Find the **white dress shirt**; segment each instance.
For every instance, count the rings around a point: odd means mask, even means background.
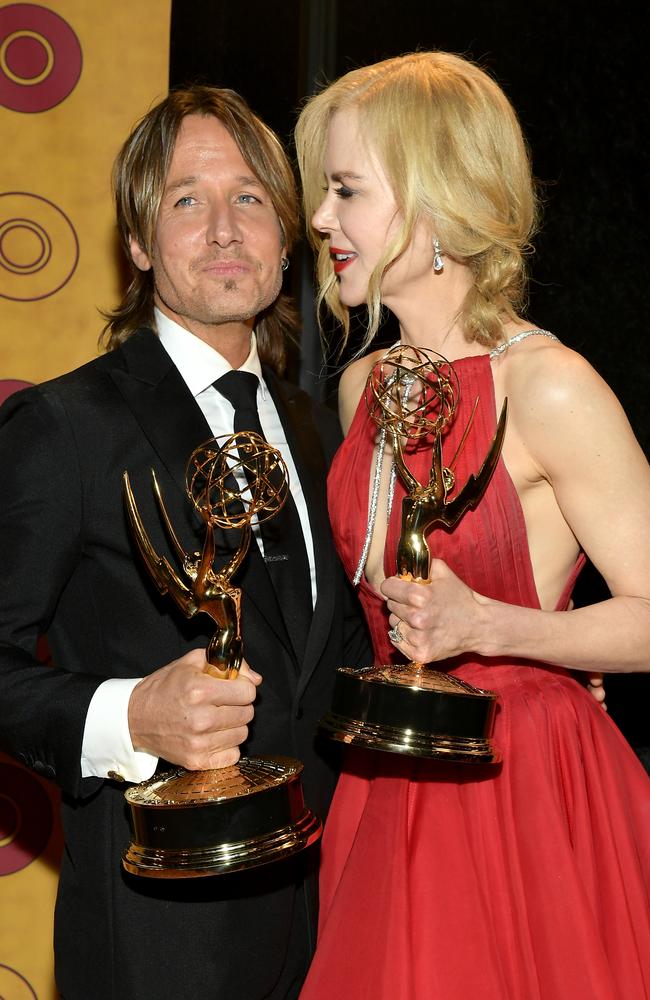
[[[89,705],[84,731],[81,762],[82,776],[112,777],[135,782],[145,780],[153,775],[158,758],[133,748],[128,725],[128,707],[130,696],[139,679],[112,678],[99,685]],[[232,367],[216,350],[155,309],[155,324],[160,341],[171,358],[203,413],[214,437],[232,435],[234,428],[234,408],[211,384]],[[268,442],[280,451],[288,469],[291,491],[302,526],[311,575],[312,607],[316,601],[315,562],[313,542],[304,494],[279,416],[271,395],[264,381],[253,332],[249,356],[240,369],[255,374],[259,380],[257,400],[261,426]],[[263,544],[259,527],[253,523],[253,534],[263,553]]]

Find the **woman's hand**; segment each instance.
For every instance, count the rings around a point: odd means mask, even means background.
[[[404,639],[393,643],[408,659],[423,663],[439,661],[470,651],[479,652],[481,628],[484,618],[483,610],[486,600],[475,593],[440,559],[431,559],[430,581],[417,582],[397,577],[387,578],[380,588],[389,609],[391,630]]]

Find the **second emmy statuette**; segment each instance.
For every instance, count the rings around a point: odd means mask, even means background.
[[[300,776],[303,765],[287,756],[241,758],[236,765],[208,771],[189,771],[179,767],[126,790],[134,837],[123,858],[123,866],[131,874],[167,878],[206,876],[249,868],[292,855],[317,841],[322,831],[320,820],[305,806]],[[288,494],[288,475],[281,455],[254,432],[238,432],[220,444],[212,438],[192,453],[186,471],[186,494],[206,526],[202,552],[186,553],[182,547],[172,526],[153,470],[153,487],[163,523],[183,571],[179,573],[154,550],[139,514],[127,472],[124,476],[125,500],[133,536],[146,567],[160,592],[169,594],[188,618],[202,611],[212,618],[217,628],[206,649],[206,672],[225,680],[236,678],[243,658],[240,619],[241,591],[230,583],[251,542],[251,520],[265,521],[280,510]],[[239,530],[240,543],[220,572],[214,569],[215,544],[214,527]]]
[[[437,525],[451,530],[468,510],[479,504],[497,465],[505,433],[506,407],[505,401],[491,446],[480,468],[451,499],[449,495],[455,486],[453,472],[443,464],[442,437],[445,428],[454,418],[459,388],[454,368],[444,357],[428,350],[399,345],[386,352],[371,370],[365,392],[370,414],[380,428],[381,439],[391,445],[394,468],[408,492],[402,503],[402,522],[397,554],[398,575],[425,585],[429,580],[430,554],[425,534]],[[320,729],[331,738],[347,744],[414,756],[462,762],[495,763],[502,758],[491,739],[497,696],[420,662],[360,668],[338,668],[331,711],[320,723]],[[432,447],[432,461],[428,483],[418,483],[405,461],[409,448]],[[471,416],[458,450],[471,430]]]

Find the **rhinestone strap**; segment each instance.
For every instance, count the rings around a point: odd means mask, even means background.
[[[369,501],[368,522],[362,552],[353,579],[353,585],[358,585],[363,574],[374,532],[379,494],[381,484],[383,460],[385,452],[387,436],[386,428],[382,427],[379,435],[371,496]],[[397,471],[394,459],[391,463],[387,502],[387,523],[389,522],[392,510]],[[403,405],[408,401],[409,393],[416,379],[412,379],[405,387],[402,400]]]
[[[544,336],[555,341],[559,341],[559,338],[549,331],[541,329],[530,329],[532,330],[523,331],[515,335],[507,341],[492,350],[489,354],[489,358],[492,359],[502,354],[511,346],[531,336]]]
[[[371,494],[368,513],[368,523],[362,552],[353,579],[353,585],[358,585],[363,574],[373,536],[381,478],[382,466],[387,434],[385,428],[382,428],[380,433]],[[391,477],[394,470],[391,468]]]

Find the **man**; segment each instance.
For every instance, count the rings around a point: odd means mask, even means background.
[[[256,1000],[297,996],[315,941],[315,851],[245,873],[186,880],[140,878],[124,874],[119,859],[130,838],[123,782],[149,778],[160,759],[196,770],[235,763],[243,742],[247,753],[285,753],[305,761],[304,786],[307,803],[323,817],[333,788],[334,771],[314,737],[317,720],[328,706],[335,667],[370,661],[365,634],[334,553],[325,508],[325,474],[339,436],[334,416],[279,379],[286,336],[294,326],[290,303],[281,293],[282,271],[298,227],[294,180],[278,141],[234,92],[198,87],[170,94],[137,125],[116,160],[114,179],[120,236],[134,266],[132,284],[108,324],[110,352],[77,371],[13,396],[2,411],[0,431],[0,536],[3,546],[0,592],[0,746],[62,786],[65,844],[56,914],[55,943],[57,984],[64,1000],[146,1000],[190,997]],[[184,494],[184,468],[193,449],[215,434],[231,433],[236,417],[232,404],[214,383],[232,369],[241,368],[257,376],[259,416],[266,436],[288,462],[297,527],[290,544],[271,549],[259,529],[234,582],[242,588],[242,627],[246,665],[237,680],[221,681],[204,673],[206,643],[215,626],[204,614],[189,621],[151,585],[131,542],[122,500],[122,472],[128,470],[140,512],[157,552],[173,558],[152,494],[149,470],[155,469],[172,522],[186,552],[201,548],[203,528]],[[55,667],[43,667],[35,659],[38,632],[47,633]],[[231,550],[227,532],[216,532],[222,560]]]

